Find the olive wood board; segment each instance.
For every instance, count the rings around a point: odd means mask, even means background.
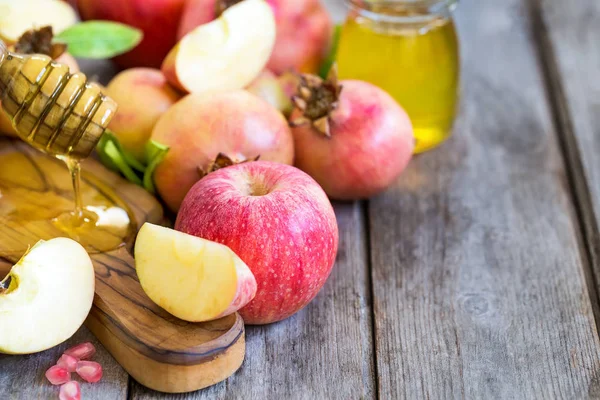
[[[245,353],[245,333],[243,320],[236,314],[208,323],[191,323],[175,318],[153,303],[144,293],[136,275],[134,260],[130,254],[136,233],[144,222],[159,223],[164,220],[162,208],[155,198],[140,188],[127,182],[92,159],[83,162],[82,189],[84,203],[88,201],[106,203],[107,199],[128,210],[132,222],[131,233],[120,248],[102,253],[91,254],[96,274],[96,293],[93,307],[85,323],[112,355],[135,380],[151,389],[171,393],[194,391],[217,383],[232,375],[242,364]],[[43,207],[44,201],[60,196],[73,203],[73,196],[69,173],[61,161],[43,154],[20,141],[0,139],[0,193],[19,184],[20,201],[30,203],[18,205],[25,207]],[[62,236],[51,224],[33,229],[27,224],[11,225],[7,221],[0,194],[0,278],[4,277],[27,249],[38,240]],[[28,168],[16,167],[24,165],[24,159]]]

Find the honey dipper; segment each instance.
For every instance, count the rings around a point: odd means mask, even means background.
[[[96,84],[88,82],[86,76],[81,73],[70,74],[68,66],[53,61],[48,55],[20,55],[9,51],[4,43],[0,40],[0,98],[3,110],[9,115],[19,136],[34,147],[52,155],[65,157],[77,160],[85,158],[91,153],[116,111],[117,105],[113,100],[103,95],[100,87]]]

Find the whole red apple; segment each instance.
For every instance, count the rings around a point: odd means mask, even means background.
[[[88,0],[76,0],[82,19],[87,20],[108,20],[123,23],[141,29],[144,34],[143,40],[136,48],[125,54],[114,59],[122,67],[127,68],[141,66],[159,68],[168,52],[173,48],[177,41],[177,32],[184,6],[185,0],[112,0],[108,1]]]
[[[256,297],[240,311],[247,324],[266,324],[282,320],[292,315],[308,304],[317,294],[327,279],[335,260],[338,246],[338,231],[336,219],[332,206],[322,189],[310,176],[294,167],[267,161],[258,161],[231,166],[211,173],[195,184],[184,200],[176,221],[175,228],[180,231],[227,245],[247,264],[255,276],[258,286]]]
[[[267,67],[276,74],[280,74],[288,70],[315,73],[323,60],[331,37],[332,23],[328,13],[319,0],[266,0],[274,11],[277,27],[277,36],[275,46]],[[222,9],[233,2],[229,0],[187,0],[178,33],[180,38],[198,26],[211,21],[216,17],[217,7]]]

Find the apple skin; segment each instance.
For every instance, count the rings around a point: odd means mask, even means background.
[[[411,160],[414,147],[414,139],[411,121],[404,109],[386,92],[370,83],[352,80],[340,81],[342,88],[338,107],[330,114],[331,138],[326,137],[307,124],[292,128],[296,152],[295,165],[313,177],[331,198],[341,200],[352,200],[370,197],[383,191],[401,174]],[[300,117],[300,111],[294,109],[290,121]]]
[[[288,318],[308,304],[317,294],[329,276],[335,260],[338,246],[338,229],[335,214],[330,202],[320,186],[308,175],[294,167],[266,161],[256,161],[232,166],[211,173],[194,185],[184,200],[176,221],[175,228],[180,231],[227,245],[248,265],[256,279],[258,287],[256,298],[239,311],[247,324],[268,324]]]
[[[108,20],[123,23],[141,29],[145,35],[142,41],[136,48],[125,54],[114,59],[120,67],[127,68],[142,66],[156,68],[160,68],[162,61],[177,41],[177,30],[183,10],[185,0],[112,0],[108,1],[88,0],[77,0],[77,6],[83,20]]]
[[[319,0],[266,0],[274,11],[277,27],[277,36],[274,50],[266,67],[277,74],[290,70],[306,73],[316,73],[326,54],[332,35],[332,22],[328,13]],[[211,21],[216,18],[216,0],[187,0],[178,32],[178,37],[181,38],[198,26]]]
[[[161,197],[171,210],[177,211],[188,190],[200,179],[199,169],[206,170],[220,152],[232,158],[241,161],[258,157],[263,160],[292,164],[294,155],[293,140],[288,124],[282,114],[263,100],[244,90],[237,90],[213,95],[191,94],[185,97],[171,108],[160,118],[153,131],[151,139],[170,148],[164,159],[158,166],[154,174],[154,181]]]
[[[105,93],[120,105],[117,112],[108,126],[115,134],[124,148],[128,151],[140,162],[145,163],[145,146],[151,135],[152,131],[158,120],[168,109],[182,97],[167,82],[160,70],[148,68],[133,68],[121,72],[113,78],[107,87]]]

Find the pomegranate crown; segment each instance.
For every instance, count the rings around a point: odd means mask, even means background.
[[[330,115],[339,106],[339,99],[342,89],[338,82],[337,68],[335,64],[331,69],[326,80],[314,75],[308,74],[301,75],[297,94],[292,97],[292,101],[296,109],[301,112],[301,116],[290,121],[290,126],[298,126],[309,124],[320,133],[329,138],[331,137],[330,122]]]
[[[52,26],[45,26],[41,28],[29,30],[22,34],[22,35],[15,44],[15,52],[23,54],[44,54],[49,56],[54,59],[56,59],[66,51],[67,46],[63,43],[53,43],[53,30]]]
[[[234,159],[230,157],[223,153],[219,153],[216,157],[215,160],[210,163],[206,169],[198,167],[198,172],[201,178],[207,175],[220,169],[228,167],[234,165],[248,162],[257,161],[261,157],[259,155],[253,158],[247,159]]]

